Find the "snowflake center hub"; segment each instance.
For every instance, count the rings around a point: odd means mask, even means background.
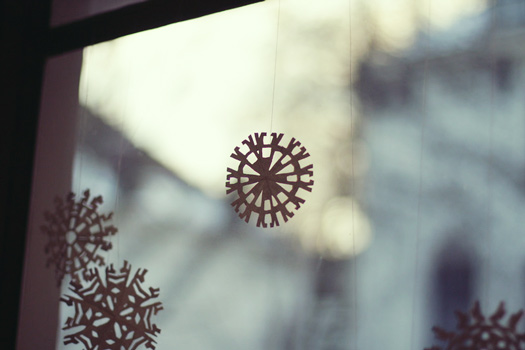
[[[75,231],[71,230],[69,230],[65,235],[65,239],[68,244],[71,245],[76,241],[77,237],[77,233]]]
[[[261,176],[265,177],[271,174],[270,169],[270,167],[272,159],[269,157],[265,158],[261,158],[256,162],[254,164],[256,169],[257,169]]]
[[[277,182],[283,181],[282,176],[277,175],[271,168],[271,166],[272,158],[270,157],[266,158],[261,158],[257,163],[257,167],[259,171],[260,178],[262,181]]]

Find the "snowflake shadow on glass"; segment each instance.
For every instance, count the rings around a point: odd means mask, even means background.
[[[294,215],[293,210],[297,210],[306,201],[297,195],[299,189],[311,192],[314,181],[309,178],[313,176],[313,164],[302,167],[299,162],[309,156],[304,147],[300,147],[301,143],[292,138],[286,147],[280,144],[284,134],[272,133],[270,144],[264,141],[266,133],[255,133],[242,142],[249,149],[243,154],[238,146],[230,156],[238,162],[237,169],[227,168],[226,194],[235,192],[236,198],[231,204],[241,219],[249,222],[252,213],[258,214],[256,226],[268,227],[266,216],[270,217],[269,227],[279,226],[278,214],[280,213],[285,222]]]
[[[106,268],[105,278],[101,277],[98,269],[90,269],[86,275],[86,281],[84,286],[77,280],[72,281],[69,288],[75,295],[66,295],[59,300],[70,306],[74,306],[74,316],[67,319],[62,330],[74,332],[64,337],[64,344],[75,344],[82,343],[87,350],[134,350],[143,345],[148,349],[155,349],[155,339],[161,330],[152,322],[151,317],[163,309],[162,304],[155,300],[159,295],[159,289],[149,287],[149,292],[144,290],[142,286],[147,269],[139,269],[133,277],[131,277],[131,265],[126,261],[118,273],[111,265]]]
[[[504,305],[502,301],[494,314],[487,319],[482,313],[479,302],[476,302],[469,315],[456,310],[456,316],[458,320],[457,332],[449,332],[438,327],[433,327],[433,331],[437,339],[447,342],[446,347],[433,346],[424,350],[521,350],[525,349],[525,334],[519,333],[516,329],[517,325],[523,314],[522,310],[510,316],[507,325],[503,325],[499,322],[503,319],[505,312]]]
[[[58,286],[66,274],[73,276],[81,272],[85,272],[89,264],[94,263],[100,266],[105,264],[103,257],[98,254],[100,250],[107,251],[112,248],[111,242],[107,241],[108,237],[116,234],[117,230],[114,226],[105,224],[112,218],[113,213],[106,215],[101,215],[97,212],[99,205],[103,203],[102,197],[98,196],[89,201],[90,191],[86,190],[79,202],[75,202],[75,193],[70,193],[65,200],[59,197],[55,198],[55,213],[45,211],[44,216],[46,224],[40,227],[49,239],[45,247],[46,254],[50,255],[47,261],[47,266],[55,265],[55,274]]]

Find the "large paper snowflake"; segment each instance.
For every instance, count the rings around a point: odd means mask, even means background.
[[[310,156],[304,147],[300,147],[301,143],[292,138],[286,147],[280,144],[284,134],[271,133],[271,142],[265,143],[266,133],[255,133],[242,142],[248,149],[244,154],[237,146],[230,157],[238,161],[237,169],[227,168],[226,194],[235,192],[236,198],[231,204],[242,219],[249,222],[252,213],[258,214],[256,226],[268,227],[267,215],[270,217],[269,223],[270,227],[279,226],[278,213],[285,222],[294,215],[293,210],[297,210],[306,201],[297,195],[300,188],[310,192],[314,181],[309,178],[313,176],[313,165],[301,166],[300,161]]]
[[[501,303],[495,313],[487,319],[482,313],[479,302],[476,302],[469,315],[457,311],[456,314],[458,321],[458,332],[449,332],[437,327],[432,327],[436,337],[441,340],[447,342],[446,347],[443,348],[435,346],[425,350],[521,350],[525,349],[525,334],[519,333],[516,329],[517,324],[522,316],[523,312],[522,310],[510,316],[507,325],[502,325],[500,322],[505,315],[505,311],[503,303]]]
[[[98,207],[103,201],[102,197],[98,196],[89,201],[90,193],[87,189],[80,200],[76,202],[74,193],[70,193],[64,200],[58,196],[55,200],[55,213],[45,212],[44,216],[46,224],[40,227],[49,239],[44,249],[49,256],[47,265],[55,264],[55,276],[59,285],[66,274],[73,276],[78,273],[84,272],[90,263],[104,265],[104,259],[99,254],[100,250],[107,251],[112,247],[111,242],[107,241],[108,237],[115,234],[118,230],[113,226],[106,223],[112,218],[112,212],[108,215],[100,215],[97,211]]]
[[[143,345],[148,349],[155,349],[155,338],[161,330],[151,321],[152,316],[162,309],[161,303],[155,300],[159,294],[159,289],[149,287],[149,292],[145,291],[142,286],[147,270],[139,269],[133,277],[130,273],[131,267],[126,260],[118,273],[111,265],[106,268],[105,278],[100,277],[99,269],[90,269],[86,275],[86,282],[84,286],[77,280],[72,280],[70,289],[75,295],[66,295],[60,299],[69,306],[74,306],[74,316],[67,319],[63,330],[74,332],[64,337],[64,344],[76,344],[81,343],[85,346],[85,350],[134,350]]]

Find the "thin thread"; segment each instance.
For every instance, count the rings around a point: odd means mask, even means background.
[[[422,108],[421,141],[419,163],[419,177],[418,192],[417,211],[416,226],[415,249],[414,279],[413,288],[412,311],[411,330],[410,349],[414,349],[415,341],[416,303],[418,287],[420,238],[421,228],[421,217],[423,178],[423,167],[425,138],[427,117],[428,117],[427,98],[428,100],[427,94],[428,86],[427,82],[428,76],[428,47],[430,39],[431,11],[432,1],[429,0],[428,7],[427,23],[426,24],[427,41],[425,51],[425,60],[423,76],[423,93]]]
[[[117,219],[118,215],[117,212],[117,208],[119,204],[119,196],[120,192],[119,188],[120,184],[120,178],[122,159],[122,153],[124,142],[124,137],[122,134],[119,147],[119,159],[117,164],[116,175],[116,182],[114,196],[115,200],[114,203],[115,223],[119,226],[119,222]],[[120,263],[120,234],[116,234],[117,258],[117,264]]]
[[[489,35],[487,39],[489,47],[489,54],[491,79],[490,96],[489,127],[489,151],[487,165],[487,233],[488,255],[486,261],[486,274],[487,276],[484,299],[489,302],[491,282],[492,253],[493,247],[492,241],[493,235],[493,184],[493,157],[494,111],[495,89],[495,59],[494,50],[490,48],[491,40],[493,38],[496,26],[496,12],[497,0],[492,4],[491,15],[491,19]]]
[[[352,6],[351,4],[352,0],[349,0],[349,23],[348,27],[349,31],[349,77],[351,89],[350,90],[350,136],[351,170],[351,193],[354,198],[356,194],[355,187],[354,146],[354,139],[355,135],[354,128],[354,115],[353,111],[354,107],[353,92],[353,72],[352,63],[353,55],[352,16]],[[358,299],[357,292],[358,294],[357,281],[357,264],[355,230],[355,213],[354,200],[351,201],[352,237],[352,250],[353,260],[352,264],[353,284],[353,307],[352,320],[354,349],[357,349],[358,339],[358,333],[357,329],[358,319]]]
[[[272,106],[270,118],[270,135],[273,130],[273,119],[275,103],[275,87],[277,79],[277,54],[279,46],[279,31],[281,19],[281,0],[278,0],[277,5],[277,21],[275,37],[274,62],[273,60],[273,75],[272,98]],[[269,273],[268,275],[271,280],[273,273],[271,264],[268,264]],[[275,295],[276,303],[279,303],[279,295]],[[271,249],[270,244],[268,244],[267,249]],[[281,310],[278,306],[276,310]],[[270,257],[271,255],[267,253],[267,256]],[[270,299],[271,297],[270,293],[268,293]],[[269,288],[270,291],[273,289]],[[271,319],[271,315],[269,318]]]
[[[91,47],[89,46],[83,50],[82,57],[82,64],[81,71],[83,71],[81,75],[82,76],[86,77],[85,90],[83,96],[83,100],[79,97],[80,117],[80,136],[76,145],[75,158],[78,156],[78,163],[77,167],[78,175],[78,180],[76,188],[76,193],[79,194],[84,190],[82,184],[82,178],[84,158],[85,144],[88,113],[89,83],[89,59],[91,55]],[[88,62],[87,65],[83,62]]]
[[[273,83],[272,92],[271,111],[270,130],[270,134],[273,130],[273,119],[274,115],[275,95],[276,86],[277,66],[277,57],[279,41],[280,24],[281,6],[281,1],[279,0],[278,1],[277,19],[276,32],[275,46],[274,53],[274,70]]]
[[[118,159],[116,171],[116,179],[114,195],[115,200],[114,203],[114,212],[117,213],[117,209],[119,205],[120,191],[120,185],[123,154],[125,140],[124,131],[124,121],[128,112],[129,108],[130,92],[130,75],[127,75],[126,90],[125,95],[124,108],[122,108],[120,124],[120,141],[118,151]],[[120,235],[116,235],[116,241],[117,263],[120,263]],[[116,217],[115,221],[118,225],[118,221]],[[131,76],[134,72],[132,68]]]

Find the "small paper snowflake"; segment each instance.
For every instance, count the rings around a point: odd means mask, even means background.
[[[112,218],[112,212],[108,215],[100,215],[97,211],[98,207],[103,201],[102,197],[98,196],[89,201],[90,191],[86,190],[79,202],[75,202],[75,194],[71,193],[64,199],[57,197],[55,201],[55,213],[44,212],[46,224],[40,227],[49,239],[45,247],[45,251],[49,256],[46,266],[55,265],[55,276],[59,285],[66,274],[73,276],[78,273],[84,272],[91,262],[101,266],[105,263],[103,257],[98,254],[100,250],[106,251],[112,248],[112,243],[107,241],[108,237],[115,234],[117,230],[114,226],[105,224]]]
[[[237,170],[227,168],[226,194],[236,193],[236,198],[231,204],[242,219],[249,222],[252,213],[258,214],[256,226],[267,227],[268,223],[265,217],[270,216],[270,227],[279,226],[278,214],[280,214],[285,222],[294,215],[293,210],[297,210],[306,201],[297,195],[299,188],[311,192],[314,181],[309,178],[313,176],[312,164],[302,167],[299,162],[309,156],[304,147],[300,147],[301,143],[292,138],[286,147],[280,144],[284,134],[271,133],[271,142],[265,144],[266,133],[255,133],[242,142],[249,149],[243,154],[238,146],[230,156],[238,162]]]
[[[516,328],[518,323],[523,314],[522,310],[510,316],[507,325],[502,325],[500,322],[505,315],[505,311],[503,301],[499,306],[495,313],[487,319],[482,313],[479,302],[476,302],[469,315],[456,311],[456,315],[458,320],[458,332],[449,332],[437,327],[433,327],[433,332],[437,338],[448,343],[445,348],[434,346],[424,350],[521,350],[525,349],[525,334],[517,332]]]
[[[153,301],[159,296],[159,289],[150,288],[148,293],[142,287],[147,270],[140,268],[132,278],[130,273],[131,267],[126,260],[118,273],[111,265],[106,268],[105,278],[100,277],[99,269],[90,269],[86,275],[86,282],[84,286],[77,280],[72,281],[69,289],[75,294],[63,296],[60,300],[70,306],[74,306],[74,316],[67,319],[63,330],[74,332],[64,337],[64,344],[76,344],[81,343],[85,346],[85,350],[134,350],[143,345],[148,349],[155,349],[155,337],[160,333],[160,329],[151,320],[152,316],[163,309],[161,303]]]

